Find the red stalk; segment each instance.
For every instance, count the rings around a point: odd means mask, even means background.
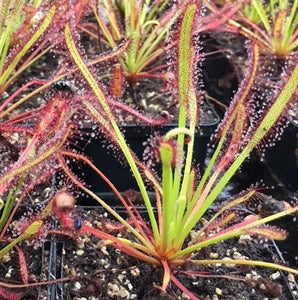
[[[191,299],[194,300],[199,300],[201,299],[197,297],[190,291],[172,274],[171,275],[171,281],[182,291]]]
[[[0,107],[0,112],[16,97],[22,92],[26,89],[32,85],[36,84],[43,85],[45,82],[41,80],[35,79],[27,83],[16,91],[8,98],[4,101]]]
[[[166,123],[170,120],[170,114],[166,111],[162,111],[161,113],[162,119],[158,120],[152,119],[144,115],[144,113],[141,113],[126,105],[121,102],[110,99],[107,101],[112,105],[121,109],[136,117],[139,121],[143,122],[152,126],[158,126],[162,125]]]
[[[161,288],[164,291],[166,291],[167,288],[171,278],[171,270],[167,260],[162,259],[161,262],[161,263],[163,267],[164,272],[162,285]]]
[[[87,224],[83,223],[82,226],[82,230],[84,230],[92,234],[100,239],[106,240],[109,241],[109,240],[113,242],[113,246],[118,249],[127,254],[138,259],[142,260],[154,265],[159,265],[160,263],[155,259],[152,256],[156,256],[156,253],[145,247],[139,244],[138,245],[135,243],[131,241],[128,242],[131,243],[131,246],[122,241],[118,238],[114,236],[94,228],[91,226]],[[144,252],[139,251],[135,248],[136,246]],[[153,255],[149,256],[143,253],[147,253]]]
[[[25,257],[24,253],[18,245],[15,245],[15,249],[16,249],[18,254],[20,267],[20,272],[22,280],[24,283],[28,283],[28,271]]]

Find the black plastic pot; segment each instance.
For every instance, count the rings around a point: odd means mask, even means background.
[[[56,240],[54,236],[51,239],[43,243],[42,250],[42,273],[46,274],[46,281],[52,281],[56,279],[59,279],[63,277],[63,259],[64,255],[63,251],[64,247],[63,242]],[[53,283],[46,286],[40,286],[38,292],[38,300],[64,300],[63,285],[62,281],[57,283]]]
[[[95,165],[108,177],[120,192],[126,191],[131,189],[138,190],[135,180],[121,153],[113,147],[109,147],[109,143],[103,138],[96,138],[86,145],[82,143],[82,147],[86,156],[90,158]],[[144,144],[154,132],[159,132],[162,136],[171,129],[177,127],[177,125],[168,124],[161,126],[146,126],[130,124],[121,127],[127,142],[131,149],[139,159],[142,159],[143,153],[145,148]],[[199,125],[195,137],[195,146],[193,156],[195,163],[199,165],[200,170],[203,170],[204,163],[206,156],[207,146],[211,135],[214,131],[219,121],[218,115],[210,105],[206,104],[208,108],[203,110],[208,112],[210,122],[204,123]],[[90,186],[92,191],[96,193],[105,199],[114,199],[113,193],[104,181],[96,173],[83,165],[77,170],[75,170],[76,174],[85,182],[87,186]],[[86,198],[81,203],[79,198],[79,204],[87,204]],[[160,173],[161,170],[156,171]]]
[[[281,263],[285,265],[287,264],[282,252],[273,239],[270,244],[268,246],[268,250],[272,255],[272,257],[275,263]],[[284,285],[286,289],[286,294],[288,295],[288,299],[291,300],[297,300],[297,299],[292,291],[293,291],[293,288],[290,287],[289,282],[285,273],[280,271],[282,278],[283,276]],[[294,289],[298,292],[298,285],[297,281],[294,280],[293,285],[294,285]]]
[[[266,159],[266,163],[272,174],[272,175],[279,185],[292,193],[298,197],[298,125],[294,125],[294,123],[290,123],[282,136],[280,141],[273,147],[267,150],[265,158]]]

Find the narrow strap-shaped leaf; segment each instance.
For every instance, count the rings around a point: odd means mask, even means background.
[[[43,221],[39,220],[37,221],[35,221],[29,225],[25,232],[18,237],[13,240],[6,246],[0,250],[0,259],[10,250],[18,243],[24,240],[28,239],[33,235],[37,233],[41,228],[43,224]]]
[[[159,237],[159,233],[156,220],[153,211],[152,207],[144,182],[135,162],[134,158],[131,153],[129,148],[115,120],[110,107],[106,99],[104,94],[86,65],[77,49],[74,41],[71,34],[70,25],[66,23],[65,30],[65,38],[67,46],[75,62],[93,91],[107,116],[107,119],[110,123],[113,128],[115,136],[120,147],[134,175],[136,181],[138,185],[147,209],[153,232],[156,239]]]

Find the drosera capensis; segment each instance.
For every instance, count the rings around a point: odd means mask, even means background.
[[[177,128],[171,130],[155,144],[162,169],[161,181],[156,177],[149,168],[131,153],[116,122],[104,92],[87,66],[77,48],[73,32],[70,26],[66,24],[65,33],[67,46],[80,71],[98,99],[99,104],[83,100],[83,103],[96,121],[103,125],[98,109],[99,105],[106,115],[109,125],[105,125],[112,130],[116,143],[120,146],[138,184],[149,218],[149,224],[139,215],[135,206],[122,197],[113,184],[92,162],[82,156],[65,152],[64,155],[73,157],[83,161],[107,183],[116,194],[126,209],[130,219],[129,223],[114,211],[106,202],[91,191],[68,169],[64,169],[73,183],[94,199],[134,235],[136,239],[120,238],[98,229],[94,228],[82,221],[81,232],[88,232],[103,240],[108,239],[113,246],[134,257],[152,264],[161,266],[164,272],[161,289],[165,291],[171,280],[184,292],[193,299],[198,298],[177,279],[178,268],[188,262],[200,265],[215,263],[210,260],[200,260],[192,259],[193,255],[202,248],[245,234],[257,235],[278,240],[286,239],[286,233],[282,230],[265,224],[278,218],[296,212],[298,208],[297,203],[281,212],[264,217],[260,215],[249,215],[245,218],[237,212],[238,206],[252,198],[262,197],[256,188],[252,188],[244,195],[240,195],[231,203],[225,204],[202,230],[202,235],[190,245],[184,244],[193,229],[203,217],[220,193],[254,148],[265,141],[267,136],[276,126],[280,125],[279,120],[287,106],[294,98],[298,73],[298,67],[291,65],[286,66],[282,75],[284,79],[273,94],[266,94],[268,106],[263,112],[255,116],[255,122],[252,122],[253,103],[256,91],[254,79],[258,76],[259,46],[254,43],[246,45],[249,57],[245,76],[217,133],[218,142],[213,155],[202,177],[197,182],[192,161],[195,127],[199,117],[197,113],[198,96],[194,88],[196,78],[194,68],[198,55],[192,35],[193,29],[200,20],[197,4],[191,2],[186,7],[180,24],[177,55],[177,73],[176,77],[180,104]],[[243,264],[268,267],[298,274],[297,270],[268,262],[232,260],[237,265]],[[150,181],[155,190],[157,215],[153,214],[152,205],[149,199],[143,177]],[[216,260],[216,263],[228,264],[226,260]]]
[[[200,70],[198,66],[203,57],[197,35],[200,30],[219,29],[228,21],[228,17],[217,12],[213,15],[203,15],[201,3],[189,1],[182,7],[170,37],[176,41],[172,51],[173,80],[179,109],[177,127],[163,135],[155,134],[153,145],[148,142],[146,152],[151,154],[152,163],[148,164],[134,155],[124,137],[115,114],[119,109],[133,115],[141,122],[153,125],[166,123],[170,117],[166,111],[159,117],[149,118],[118,100],[102,82],[98,80],[97,64],[108,62],[111,64],[124,56],[130,44],[129,37],[111,51],[89,61],[78,40],[77,21],[65,22],[64,35],[65,41],[56,47],[56,51],[63,50],[64,66],[69,66],[68,70],[61,68],[51,80],[41,83],[41,89],[51,89],[45,98],[45,105],[9,119],[10,112],[22,104],[12,98],[3,107],[0,128],[7,147],[12,154],[7,155],[8,165],[3,165],[0,177],[2,191],[0,205],[10,198],[9,205],[10,210],[1,230],[1,237],[5,242],[1,255],[24,242],[34,240],[47,233],[62,235],[75,238],[82,234],[89,233],[127,254],[163,270],[162,280],[159,284],[162,291],[166,291],[171,281],[193,300],[199,298],[179,280],[179,274],[197,275],[187,268],[190,264],[199,268],[204,265],[232,263],[230,261],[209,259],[199,260],[194,256],[207,247],[244,234],[282,240],[287,236],[285,231],[265,224],[298,211],[298,205],[294,204],[269,215],[239,213],[239,207],[252,200],[263,203],[264,196],[258,188],[254,186],[226,202],[215,212],[210,209],[230,180],[256,147],[264,151],[281,133],[276,129],[286,125],[281,120],[295,97],[297,89],[298,67],[291,59],[285,62],[279,81],[270,92],[268,87],[257,85],[258,78],[267,74],[260,67],[260,45],[252,41],[245,46],[248,54],[245,74],[226,114],[214,137],[214,151],[204,173],[200,176],[196,165],[193,160],[194,136],[200,119],[201,91],[197,91]],[[138,192],[149,217],[144,217],[138,212],[138,208],[129,197],[125,197],[101,170],[73,144],[75,137],[82,138],[81,128],[86,124],[95,130],[95,136],[103,136],[112,146],[122,151],[122,159],[128,164],[139,187]],[[25,218],[19,236],[11,238],[7,230],[12,221],[18,207],[28,193],[34,189],[38,183],[47,181],[53,173],[58,171],[62,174],[52,198],[41,206],[38,212]],[[79,176],[74,174],[71,168],[73,164],[88,166],[98,178],[102,178],[120,201],[128,216],[124,218],[89,188]],[[78,194],[85,194],[97,201],[113,218],[112,224],[105,223],[102,229],[94,227],[76,211],[75,199]],[[267,267],[297,274],[296,269],[269,262],[234,259],[233,264]],[[0,281],[0,295],[5,298],[23,296],[9,290],[36,285],[24,283],[10,285]],[[63,229],[46,228],[45,223],[53,217],[58,217]],[[13,133],[19,134],[19,144],[13,146],[9,136]],[[155,195],[154,202],[150,199],[147,188],[149,184]],[[162,169],[160,179],[156,174],[154,164]],[[201,234],[194,238],[190,235],[195,227]],[[205,216],[207,220],[202,227],[196,228]],[[232,16],[243,4],[233,7]],[[15,160],[14,146],[20,151]],[[24,273],[22,281],[26,282],[26,269]],[[263,101],[262,110],[256,110]],[[12,210],[10,206],[12,202],[16,204]],[[122,233],[122,237],[117,236],[117,231]],[[71,8],[79,10],[79,5]],[[22,265],[24,260],[20,251]],[[131,234],[125,236],[125,230]],[[26,95],[21,100],[26,101]]]

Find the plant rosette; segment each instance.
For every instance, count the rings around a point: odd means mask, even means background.
[[[55,243],[64,249],[58,251],[58,259],[51,261],[50,265],[55,267],[57,279],[61,277],[61,271],[64,277],[72,277],[71,281],[64,283],[56,291],[62,297],[99,297],[103,299],[119,298],[130,299],[181,299],[186,295],[172,284],[164,295],[156,285],[161,279],[161,269],[133,258],[115,249],[110,244],[89,235],[82,235],[75,240],[56,239]],[[208,299],[214,297],[225,299],[237,295],[238,299],[247,299],[252,296],[257,299],[270,298],[277,298],[281,300],[295,299],[298,291],[291,276],[286,277],[283,273],[275,270],[247,266],[237,267],[232,260],[241,258],[242,259],[263,260],[276,262],[279,255],[278,249],[269,241],[261,241],[244,234],[243,236],[208,247],[197,254],[197,259],[223,259],[231,262],[230,264],[202,266],[199,271],[196,266],[182,266],[177,273],[177,277],[190,291],[201,299]],[[128,238],[130,234],[100,207],[79,207],[76,213],[82,221],[87,220],[92,226],[117,235],[124,238]],[[127,212],[120,206],[113,208],[123,217],[127,217]],[[147,214],[145,208],[140,208],[139,212],[146,218]],[[203,224],[199,224],[192,232],[192,236],[195,236],[197,231]],[[193,268],[193,275],[187,272]],[[59,253],[64,253],[62,259]]]

